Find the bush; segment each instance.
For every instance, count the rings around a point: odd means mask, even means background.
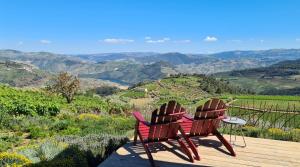
[[[88,93],[95,93],[101,96],[106,96],[111,95],[121,90],[117,87],[109,86],[101,86],[103,87],[98,87],[94,89],[88,91]]]
[[[0,152],[5,151],[6,151],[11,148],[15,146],[16,145],[17,145],[21,142],[21,138],[18,136],[14,134],[8,133],[0,133]]]
[[[60,134],[65,135],[73,135],[80,134],[81,130],[79,127],[68,127],[68,128],[60,132]]]
[[[14,166],[16,167],[21,166],[19,167],[28,165],[32,162],[30,160],[25,157],[25,156],[14,153],[13,153],[4,152],[0,153],[0,166],[3,167],[9,167]]]
[[[262,130],[256,127],[250,126],[245,126],[244,125],[243,130],[246,136],[253,137],[259,137],[262,131]]]
[[[34,139],[43,138],[47,137],[49,135],[46,131],[39,127],[31,127],[29,130],[30,134],[30,138]]]
[[[85,157],[85,153],[78,149],[77,147],[69,146],[66,144],[50,140],[43,143],[38,146],[34,147],[22,148],[24,149],[19,150],[19,153],[25,156],[33,162],[35,163],[30,166],[43,167],[61,167],[59,166],[69,167],[76,166],[81,167],[87,167],[88,165],[87,158]]]
[[[292,141],[299,142],[300,142],[300,129],[292,129],[291,132],[292,137]]]
[[[114,151],[118,148],[130,140],[127,137],[123,136],[115,136],[103,134],[99,135],[93,134],[90,135],[84,136],[83,137],[77,136],[69,136],[59,137],[55,138],[60,142],[64,142],[67,143],[71,146],[77,147],[81,149],[80,150],[85,152],[87,158],[90,166],[96,166],[112,153]]]
[[[7,127],[11,119],[10,115],[3,110],[0,109],[0,129],[4,128],[2,127]]]
[[[272,139],[279,140],[285,140],[287,136],[285,131],[281,130],[283,129],[275,128],[272,128],[268,129],[268,136],[272,138]]]
[[[80,121],[89,120],[93,120],[91,121],[95,120],[96,121],[100,119],[99,115],[86,113],[82,113],[84,114],[80,114],[78,117],[78,118]]]

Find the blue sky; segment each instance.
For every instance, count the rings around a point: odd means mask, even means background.
[[[0,49],[14,49],[26,51],[48,51],[60,53],[91,53],[145,51],[166,52],[205,53],[233,50],[243,50],[281,48],[300,48],[300,1],[296,0],[147,0],[47,0],[0,0]]]

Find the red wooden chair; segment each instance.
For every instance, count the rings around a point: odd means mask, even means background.
[[[217,99],[213,99],[208,101],[202,106],[199,106],[196,110],[196,112],[194,116],[194,118],[192,118],[188,115],[183,115],[185,116],[181,119],[183,120],[180,124],[184,130],[185,134],[183,136],[187,142],[193,152],[195,156],[195,159],[200,160],[200,157],[196,148],[195,144],[191,141],[191,137],[214,135],[221,141],[231,154],[232,156],[236,156],[236,155],[231,145],[220,133],[217,129],[219,126],[221,120],[226,117],[224,115],[226,110],[226,106],[224,102],[221,100]]]
[[[178,141],[182,150],[189,158],[192,163],[194,161],[192,155],[192,154],[188,148],[179,136],[177,131],[183,132],[179,123],[184,114],[186,113],[184,108],[182,108],[180,104],[174,101],[170,101],[168,104],[164,104],[161,106],[159,112],[157,109],[152,112],[151,123],[147,123],[140,113],[141,112],[133,112],[133,116],[136,118],[137,122],[136,121],[134,140],[134,146],[137,140],[137,135],[139,137],[148,157],[150,162],[152,166],[155,166],[153,158],[149,149],[149,145],[154,143],[167,142],[171,139]]]

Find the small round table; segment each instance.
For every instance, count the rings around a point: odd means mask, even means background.
[[[233,146],[234,144],[234,143],[236,140],[236,133],[239,131],[237,130],[239,130],[242,136],[244,142],[244,146],[241,147],[246,147],[246,143],[244,138],[244,134],[242,130],[242,125],[243,127],[246,123],[246,121],[240,118],[235,117],[231,117],[227,116],[226,118],[222,119],[223,122],[227,124],[230,124],[230,142]],[[235,129],[235,133],[236,131],[235,135],[235,139],[233,143],[231,139],[232,131],[232,126],[234,125],[238,127],[239,128]]]

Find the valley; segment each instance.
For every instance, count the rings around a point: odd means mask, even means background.
[[[106,85],[114,85],[115,82],[118,85],[129,86],[141,82],[155,80],[168,76],[176,74],[204,74],[209,75],[223,72],[255,68],[266,67],[281,61],[300,59],[300,50],[294,49],[272,49],[274,50],[250,51],[234,51],[211,54],[193,54],[171,53],[139,52],[117,53],[90,54],[72,55],[58,54],[46,52],[23,52],[15,50],[0,50],[0,59],[2,62],[9,61],[22,64],[34,69],[36,73],[34,77],[23,74],[23,80],[29,80],[20,85],[16,84],[13,80],[18,78],[17,71],[12,70],[9,75],[3,75],[1,79],[3,83],[9,84],[13,86],[43,86],[48,77],[64,71],[77,75],[81,78],[89,80],[90,79],[97,80],[98,85],[103,82]],[[260,84],[265,85],[274,83],[280,85],[285,81],[274,78],[269,83],[267,79],[263,81],[257,81]],[[247,83],[251,77],[247,76],[242,79]],[[294,85],[288,87],[293,89]],[[235,80],[234,76],[231,80]],[[256,81],[253,81],[254,86]]]

